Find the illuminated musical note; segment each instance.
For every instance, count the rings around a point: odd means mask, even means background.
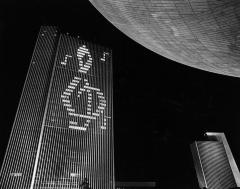
[[[90,84],[87,79],[83,78],[85,79],[75,76],[62,94],[61,97],[63,104],[67,111],[69,116],[73,117],[72,118],[69,122],[69,128],[81,130],[86,131],[92,119],[93,120],[97,120],[98,117],[98,119],[101,124],[100,127],[102,129],[106,129],[106,127],[107,119],[106,121],[107,116],[104,116],[104,111],[106,107],[106,100],[104,96],[104,95],[99,88],[93,87]],[[77,56],[79,63],[79,67],[78,72],[83,73],[87,73],[87,71],[91,68],[92,64],[92,58],[89,49],[88,50],[84,44],[83,46],[79,47],[77,51]],[[85,96],[87,96],[87,101],[86,106],[87,112],[86,114],[80,113],[79,114],[73,106],[73,105],[71,98],[70,97],[75,93],[73,92],[77,89],[78,89],[77,93],[77,97],[80,98],[85,92]],[[77,120],[80,118],[86,119],[83,125],[79,125],[79,123]],[[94,112],[93,107],[96,107]],[[73,100],[75,103],[76,101],[77,100]],[[93,100],[93,96],[95,97]],[[80,87],[78,86],[83,85]]]
[[[88,50],[84,44],[83,46],[78,48],[77,52],[77,56],[79,63],[79,65],[80,69],[78,71],[82,73],[87,73],[87,72],[90,68],[92,65],[92,59],[89,49]],[[86,55],[87,59],[88,60],[84,62],[83,59]]]
[[[67,62],[68,58],[72,58],[72,56],[67,54],[68,55],[65,55],[64,61],[61,62],[62,65],[67,65]]]
[[[103,52],[103,57],[99,60],[105,61],[106,59],[106,55],[110,55],[109,54],[108,52]]]

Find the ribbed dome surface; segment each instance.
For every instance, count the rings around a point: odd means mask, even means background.
[[[163,56],[180,63],[193,67],[216,73],[240,77],[240,0],[89,0],[101,13],[105,17],[115,26],[128,36],[147,48]]]

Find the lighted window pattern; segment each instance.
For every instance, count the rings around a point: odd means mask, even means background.
[[[72,56],[70,55],[66,55],[64,59],[65,60],[61,62],[62,65],[66,65],[67,63],[68,58],[72,58]]]
[[[106,105],[106,101],[104,95],[99,88],[93,87],[91,85],[88,80],[89,79],[84,78],[84,79],[77,76],[74,76],[74,77],[65,90],[61,95],[63,106],[67,108],[66,109],[68,113],[68,115],[72,117],[69,122],[69,128],[74,129],[76,129],[86,131],[89,125],[92,120],[96,120],[97,117],[101,117],[101,123],[100,128],[102,129],[106,129],[106,123],[107,121],[105,115],[104,117],[104,112]],[[92,62],[93,60],[89,50],[86,46],[87,45],[83,45],[78,48],[77,53],[77,58],[79,62],[79,67],[78,72],[86,74],[91,67],[92,66]],[[84,114],[78,113],[75,108],[74,108],[70,98],[74,91],[80,83],[82,79],[84,83],[83,87],[79,88],[78,94],[77,97],[80,98],[83,93],[86,93],[87,99],[87,110],[86,115]],[[93,111],[92,106],[93,103],[97,103],[98,102],[91,97],[93,97],[93,93],[96,93],[96,95],[99,101],[97,107],[95,111]],[[83,125],[79,125],[79,124],[76,120],[76,118],[85,118],[85,122]],[[64,61],[65,62],[61,62],[62,66],[67,64],[67,58],[73,56],[67,55],[66,54]],[[105,62],[105,53],[106,55],[105,51],[103,55]]]
[[[101,59],[102,61],[106,61],[106,56],[110,55],[109,54],[108,52],[104,52],[103,55],[103,57]]]

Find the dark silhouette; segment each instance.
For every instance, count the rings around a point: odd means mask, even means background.
[[[82,188],[83,189],[90,189],[89,182],[88,183],[88,178],[84,178],[81,186]]]

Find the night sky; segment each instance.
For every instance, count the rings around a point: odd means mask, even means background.
[[[240,79],[207,72],[188,67],[172,61],[154,53],[127,37],[106,20],[87,0],[74,1],[70,0],[39,1],[34,0],[29,3],[11,1],[0,5],[0,44],[1,96],[0,157],[2,162],[11,130],[27,71],[39,29],[41,25],[54,25],[59,27],[62,32],[68,32],[74,36],[78,35],[83,39],[111,48],[113,52],[114,106],[115,171],[117,181],[156,181],[161,186],[169,186],[169,188],[198,188],[197,180],[189,145],[206,131],[221,132],[225,133],[238,165],[240,165],[240,151],[238,147],[240,140]]]

